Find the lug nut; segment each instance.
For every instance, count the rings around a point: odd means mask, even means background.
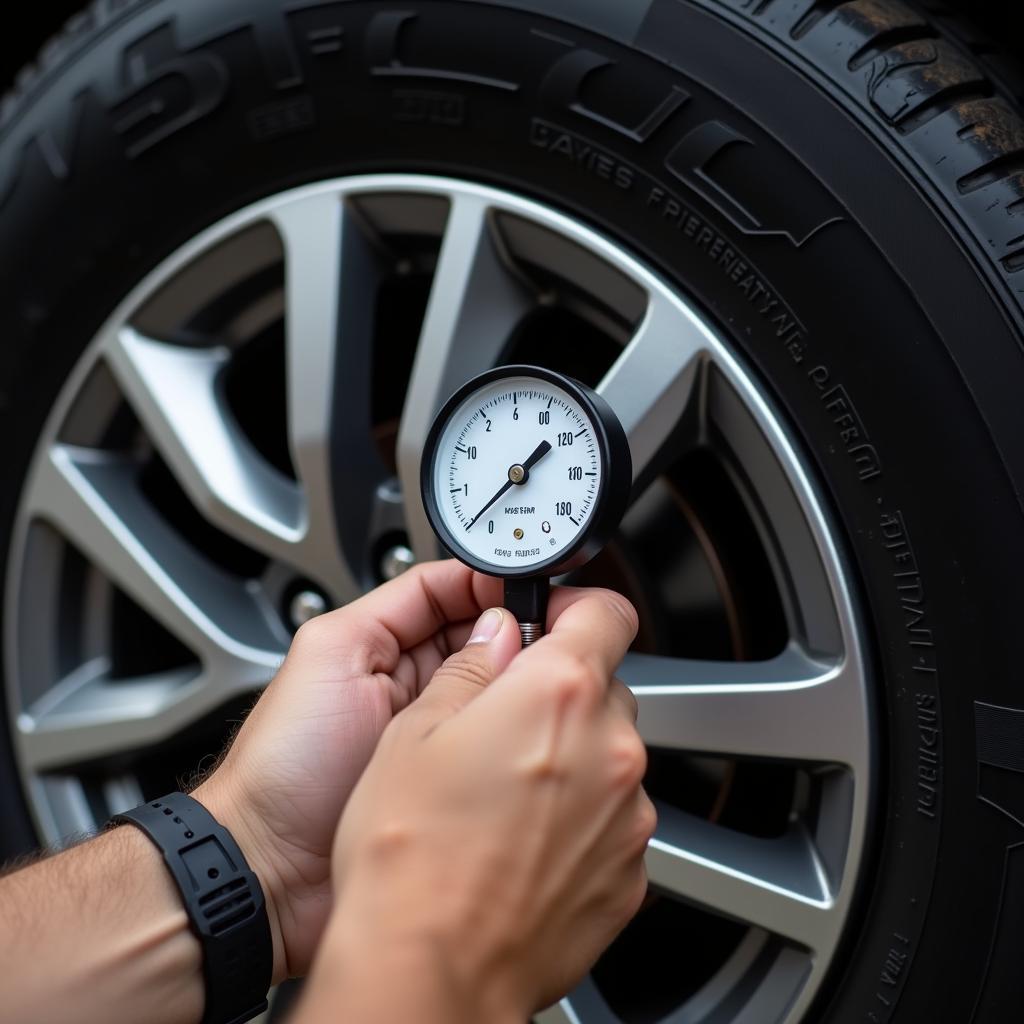
[[[416,561],[414,553],[408,546],[400,544],[388,549],[381,558],[380,567],[380,574],[384,580],[392,580],[406,571],[414,565]]]
[[[291,600],[289,606],[289,614],[293,628],[297,629],[303,624],[327,611],[328,607],[326,599],[319,592],[312,590],[300,590]]]

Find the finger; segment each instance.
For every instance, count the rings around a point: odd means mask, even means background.
[[[423,644],[424,658],[420,657],[420,648],[410,651],[414,656],[424,686],[448,652],[460,651],[470,637],[476,617],[446,624]],[[568,607],[594,591],[603,592],[594,588],[582,588],[560,586],[552,588],[548,619],[551,623]],[[473,584],[482,589],[493,583],[488,577],[478,577]],[[423,671],[425,665],[427,670]]]
[[[600,589],[574,590],[565,589],[553,595],[556,616],[549,634],[522,650],[471,713],[477,718],[498,706],[497,714],[509,721],[529,721],[547,717],[545,710],[559,718],[564,710],[575,707],[588,709],[588,713],[604,707],[613,675],[635,635],[637,624],[636,614],[629,602],[611,591]]]
[[[623,610],[630,618],[635,617],[636,613],[628,599],[614,591],[599,587],[582,587],[559,585],[551,587],[546,624],[546,632],[551,632],[555,623],[562,615],[566,611],[579,601],[595,595],[609,595],[613,599],[617,599],[623,603]]]
[[[428,639],[411,646],[393,671],[400,686],[395,711],[400,710],[420,693],[439,666],[443,651],[459,651],[466,643],[472,631],[474,619],[445,624]],[[621,602],[624,606],[622,610],[628,621],[635,621],[631,606],[623,599],[609,591],[596,588],[555,587],[551,594],[549,622],[554,623],[575,604],[586,599],[593,601],[609,600]],[[498,582],[476,574],[473,583],[481,592],[490,586],[496,590],[501,586]],[[628,709],[630,698],[620,694],[617,699]],[[631,637],[635,627],[631,625],[626,633]]]
[[[411,687],[413,698],[421,691],[446,658],[463,648],[469,639],[479,615],[475,614],[473,618],[443,626],[435,634],[403,651],[398,663],[392,673],[397,682]]]
[[[552,624],[568,607],[592,593],[608,593],[600,588],[586,588],[562,586],[554,586],[551,590],[546,628],[550,630]],[[469,637],[475,620],[471,618],[458,622],[449,623],[441,631],[445,644],[445,649],[453,652],[462,648]],[[479,577],[473,583],[481,589],[494,582],[486,577]]]
[[[530,671],[536,671],[534,663],[557,654],[592,662],[608,680],[615,672],[636,635],[638,624],[637,614],[631,603],[619,593],[601,588],[555,588],[549,606],[548,633],[524,652],[524,660],[530,656]]]
[[[478,619],[465,646],[444,661],[413,706],[429,729],[463,708],[503,672],[521,648],[521,639],[518,625],[511,614],[500,608],[490,608]]]
[[[637,791],[633,804],[633,845],[636,856],[642,859],[651,840],[654,836],[657,828],[658,818],[657,808],[642,785]]]
[[[442,649],[449,654],[461,650],[469,640],[476,620],[464,620],[464,621],[450,624],[441,631]]]
[[[397,685],[393,695],[393,712],[397,713],[409,704],[420,694],[447,657],[463,648],[472,634],[477,619],[470,619],[446,625],[433,636],[403,652],[390,674]]]
[[[638,784],[619,801],[605,820],[600,823],[600,828],[593,840],[595,848],[600,849],[602,857],[610,862],[627,865],[643,859],[657,828],[658,816],[656,807],[642,785]]]
[[[390,674],[397,687],[393,695],[393,712],[397,713],[419,696],[447,657],[462,649],[469,640],[476,622],[476,618],[447,625],[432,636],[402,653]]]
[[[335,657],[340,649],[353,653],[353,648],[368,647],[375,651],[393,648],[394,661],[399,654],[432,637],[449,623],[467,619],[474,620],[485,608],[500,603],[501,585],[499,580],[478,574],[454,559],[421,564],[348,605],[318,617],[310,623],[320,653],[327,658]]]
[[[562,612],[577,601],[593,592],[604,592],[597,588],[585,588],[562,586],[554,586],[551,590],[547,620],[549,628]],[[459,650],[464,646],[470,635],[475,621],[476,611],[474,616],[457,622],[450,622],[440,629],[444,650],[451,652]],[[494,600],[484,606],[489,607],[497,603],[501,596],[499,584],[493,579],[477,574],[473,582],[474,587],[479,596],[494,596]]]
[[[625,717],[630,723],[635,724],[638,718],[638,703],[632,691],[617,678],[613,678],[609,688],[607,698],[609,706],[612,711]]]
[[[399,642],[401,649],[405,650],[431,636],[448,623],[477,618],[487,607],[501,604],[501,581],[479,574],[452,558],[442,561],[423,563],[376,589],[348,607],[381,623]]]

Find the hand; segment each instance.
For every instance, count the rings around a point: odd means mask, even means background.
[[[343,808],[391,717],[413,702],[447,656],[463,646],[480,611],[500,602],[500,581],[476,574],[455,560],[420,565],[348,606],[313,619],[298,631],[285,662],[245,722],[218,770],[193,792],[234,835],[265,889],[275,945],[274,981],[307,972],[331,908],[330,858],[332,841]]]
[[[629,691],[612,677],[636,631],[636,615],[627,601],[609,592],[558,590],[552,595],[550,634],[509,660],[518,629],[512,616],[504,612],[500,632],[490,643],[470,644],[442,666],[421,698],[388,727],[343,816],[333,853],[338,905],[310,988],[337,988],[346,1017],[363,1021],[392,1020],[417,1012],[419,1020],[520,1020],[567,992],[638,909],[647,889],[642,857],[655,825],[655,810],[641,787],[647,757],[635,727],[636,703]],[[424,996],[447,983],[455,994],[446,1004]],[[405,994],[387,979],[400,975]],[[408,992],[421,977],[423,993]]]

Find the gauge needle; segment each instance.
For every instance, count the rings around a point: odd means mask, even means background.
[[[551,450],[551,444],[546,440],[541,442],[524,462],[513,465],[509,471],[509,478],[499,490],[488,500],[480,511],[470,521],[466,526],[467,530],[504,494],[515,484],[520,485],[525,484],[528,479],[530,469],[545,455]],[[522,475],[518,481],[512,478],[513,469],[522,469]]]

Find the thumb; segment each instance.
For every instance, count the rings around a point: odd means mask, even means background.
[[[456,713],[476,697],[504,670],[521,648],[521,636],[515,617],[503,608],[491,608],[484,612],[477,621],[464,648],[447,658],[437,671],[415,704],[419,711],[429,716],[432,726]]]

